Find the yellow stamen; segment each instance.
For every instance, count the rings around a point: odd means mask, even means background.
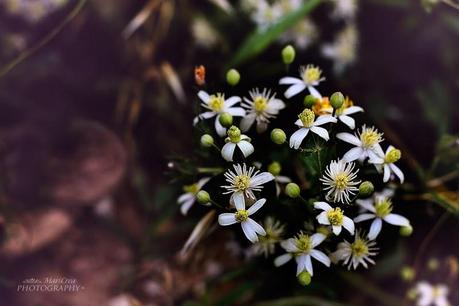
[[[393,208],[392,206],[392,202],[390,199],[386,198],[384,198],[377,200],[377,202],[375,204],[376,215],[381,218],[383,218],[391,213]]]
[[[309,109],[304,109],[303,112],[298,115],[299,118],[305,127],[311,127],[314,122],[315,116],[314,112]]]
[[[220,93],[215,94],[217,95],[211,95],[208,104],[211,109],[216,112],[220,112],[223,110],[224,104],[224,95]]]
[[[360,135],[360,139],[364,148],[371,148],[375,145],[382,141],[382,133],[379,133],[378,130],[373,127],[369,128],[364,127]]]
[[[394,163],[400,159],[401,157],[401,151],[397,149],[391,149],[387,154],[385,158],[385,162],[388,163]]]
[[[356,239],[354,243],[351,244],[351,247],[353,255],[357,257],[360,257],[368,254],[369,251],[365,241],[359,238],[357,239]]]
[[[336,175],[335,180],[335,185],[337,189],[343,190],[347,188],[349,183],[349,177],[347,174],[343,173],[340,173]]]
[[[261,96],[259,96],[254,99],[254,108],[257,113],[261,113],[266,109],[267,105],[267,99]]]
[[[318,82],[321,78],[321,76],[322,72],[320,68],[312,65],[307,65],[304,69],[302,73],[302,77],[305,83],[310,84],[312,84]]]
[[[236,190],[242,191],[246,190],[249,187],[250,183],[250,177],[246,175],[239,175],[234,178],[234,186],[238,189]]]
[[[235,214],[236,221],[239,222],[243,222],[247,220],[248,218],[248,212],[245,210],[238,210]]]
[[[328,211],[327,214],[328,219],[331,225],[337,226],[342,225],[344,216],[343,211],[341,210],[342,209],[338,207]]]

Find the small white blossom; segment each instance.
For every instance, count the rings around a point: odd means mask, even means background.
[[[377,255],[377,251],[376,242],[363,237],[361,235],[359,231],[357,231],[354,240],[354,242],[350,243],[344,239],[344,242],[339,243],[337,249],[334,253],[330,254],[330,257],[334,263],[341,261],[343,261],[343,265],[347,265],[348,270],[353,269],[355,270],[359,265],[363,265],[366,268],[368,268],[368,263],[375,264],[374,260],[369,257]]]
[[[222,147],[221,153],[222,157],[227,161],[233,161],[233,157],[236,146],[240,149],[244,157],[248,156],[254,152],[254,147],[250,142],[250,138],[242,134],[238,127],[233,126],[228,129],[228,136],[225,140],[226,144]]]
[[[316,26],[311,19],[306,17],[301,20],[292,27],[282,34],[280,38],[280,42],[284,44],[290,43],[294,44],[297,48],[301,49],[305,49],[309,47],[317,38],[319,32]]]
[[[336,74],[341,74],[345,69],[347,67],[355,62],[357,58],[358,33],[355,25],[348,25],[340,32],[337,35],[333,42],[331,43],[324,44],[321,50],[322,53],[325,58],[330,58],[333,62],[333,69]]]
[[[379,234],[381,230],[382,226],[383,220],[388,223],[393,225],[400,226],[409,226],[410,224],[408,219],[400,215],[391,213],[393,209],[393,207],[391,199],[385,196],[377,194],[373,199],[358,200],[355,202],[370,213],[364,213],[358,216],[354,220],[354,222],[357,223],[368,220],[374,219],[370,227],[370,230],[368,234],[368,238],[373,241]]]
[[[369,159],[369,163],[374,164],[379,172],[383,171],[383,182],[388,182],[391,177],[391,174],[394,173],[399,179],[402,184],[404,181],[404,175],[398,166],[395,165],[395,162],[399,160],[401,156],[400,150],[394,148],[394,147],[390,145],[383,156],[375,156]]]
[[[275,245],[280,242],[285,231],[285,225],[280,222],[272,217],[267,217],[263,224],[267,235],[259,237],[259,241],[253,245],[252,250],[253,253],[267,257],[275,252]]]
[[[269,172],[265,172],[255,171],[255,167],[250,167],[248,171],[245,163],[241,165],[237,164],[233,165],[234,171],[228,170],[224,175],[227,182],[231,185],[221,186],[228,190],[223,193],[226,194],[232,193],[231,198],[235,200],[234,198],[239,197],[243,197],[245,196],[252,199],[255,199],[254,191],[255,192],[261,191],[263,187],[262,185],[272,180],[274,180],[274,176]]]
[[[244,197],[234,197],[234,203],[237,211],[234,213],[223,213],[219,215],[218,220],[219,224],[223,226],[231,225],[236,223],[240,223],[243,231],[248,240],[254,243],[258,241],[258,235],[265,236],[266,233],[262,226],[249,217],[261,208],[265,203],[267,199],[261,199],[255,202],[251,207],[246,210],[245,202]]]
[[[244,97],[244,101],[242,105],[247,111],[246,115],[241,121],[240,127],[243,132],[248,131],[256,120],[256,124],[257,132],[260,133],[265,132],[271,119],[276,117],[281,109],[285,108],[285,104],[282,100],[275,98],[276,94],[274,92],[271,96],[271,91],[265,88],[262,92],[257,88],[249,91],[250,98]]]
[[[314,113],[312,110],[305,108],[302,113],[298,115],[299,119],[294,123],[300,128],[295,133],[291,135],[290,140],[290,147],[295,149],[299,148],[302,142],[309,132],[310,131],[316,134],[327,141],[329,140],[329,136],[328,131],[324,128],[319,126],[331,122],[336,123],[337,119],[332,116],[328,115],[320,116],[316,118]]]
[[[252,13],[251,16],[252,21],[257,25],[260,31],[263,31],[279,21],[279,19],[283,16],[284,12],[282,7],[278,4],[272,4],[272,5],[265,0],[258,0],[257,4]]]
[[[337,19],[350,20],[354,19],[356,15],[358,8],[357,0],[332,0],[332,1],[334,5],[334,9],[332,13],[332,17]]]
[[[349,217],[345,216],[341,208],[338,207],[334,208],[325,202],[314,202],[314,208],[322,210],[322,211],[316,218],[319,224],[328,225],[332,226],[332,230],[335,235],[339,235],[341,232],[343,227],[352,235],[354,235],[354,222]]]
[[[196,43],[205,48],[211,48],[215,46],[219,42],[220,38],[218,34],[211,24],[204,18],[200,17],[196,17],[193,21],[191,25],[191,29],[194,39]]]
[[[196,195],[202,188],[210,179],[210,177],[206,177],[201,179],[196,183],[189,185],[185,186],[184,189],[185,193],[180,196],[177,201],[181,206],[180,208],[182,215],[186,215],[193,204],[195,203],[196,199]]]
[[[204,102],[200,104],[209,111],[202,113],[193,120],[195,125],[199,119],[207,119],[215,117],[215,128],[218,135],[222,137],[226,135],[226,129],[220,124],[219,119],[220,115],[224,113],[228,113],[233,116],[237,116],[242,117],[245,115],[245,110],[240,107],[232,107],[237,103],[241,102],[241,97],[233,96],[227,99],[226,100],[224,94],[218,93],[214,95],[210,95],[206,92],[201,90],[198,93],[199,98]]]
[[[326,198],[329,201],[345,203],[351,202],[350,197],[355,195],[358,191],[358,186],[361,181],[357,179],[358,168],[354,173],[355,164],[351,162],[352,163],[347,163],[341,160],[331,161],[320,180],[327,187],[323,188],[327,191]]]
[[[284,85],[290,85],[284,94],[286,98],[290,98],[307,88],[310,94],[318,98],[322,98],[321,94],[315,88],[315,86],[318,86],[320,82],[326,80],[322,76],[322,72],[320,68],[312,65],[305,66],[300,67],[299,73],[301,78],[289,77],[285,77],[279,80],[279,84]]]
[[[443,284],[433,285],[425,281],[417,283],[415,290],[417,295],[417,299],[416,306],[451,306],[450,302],[449,302],[447,297],[449,293],[449,287]]]
[[[323,264],[329,267],[331,262],[328,256],[315,248],[319,245],[327,238],[324,234],[316,233],[310,236],[300,232],[296,237],[287,239],[287,240],[281,242],[281,247],[285,249],[287,253],[276,258],[274,262],[276,267],[280,266],[295,258],[297,265],[297,275],[306,270],[313,277],[313,269],[311,257],[319,261]]]
[[[355,146],[355,147],[351,149],[344,155],[342,159],[347,162],[357,160],[364,161],[367,157],[374,158],[384,155],[381,147],[379,143],[383,141],[383,134],[378,132],[377,128],[371,127],[366,127],[366,125],[363,125],[359,133],[354,135],[349,133],[339,133],[335,136],[341,140],[351,144]]]

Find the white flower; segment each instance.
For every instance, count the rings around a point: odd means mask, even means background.
[[[333,262],[343,261],[343,265],[348,265],[348,270],[353,269],[355,270],[360,264],[367,268],[368,268],[368,263],[375,264],[375,262],[369,257],[377,255],[377,251],[376,242],[362,237],[359,231],[357,231],[353,243],[346,241],[339,243],[336,251],[330,255]]]
[[[341,74],[345,68],[354,63],[357,57],[358,33],[355,25],[352,24],[345,27],[342,31],[338,33],[336,37],[332,43],[324,44],[321,50],[322,53],[325,58],[330,58],[333,62],[333,69],[336,74]]]
[[[369,163],[375,164],[376,168],[380,171],[384,171],[383,178],[383,182],[388,182],[391,177],[391,174],[394,173],[399,179],[402,184],[404,181],[404,175],[402,171],[394,163],[401,158],[401,152],[397,149],[390,145],[383,156],[375,156],[369,159]]]
[[[250,99],[245,97],[242,106],[247,109],[247,114],[242,120],[240,126],[242,131],[248,131],[256,120],[257,126],[257,132],[260,133],[266,131],[270,118],[275,118],[279,111],[285,107],[284,101],[275,98],[275,92],[271,96],[271,91],[265,88],[261,93],[257,88],[249,91]]]
[[[198,93],[199,98],[203,101],[202,106],[208,110],[198,116],[193,120],[195,125],[199,119],[207,119],[211,118],[216,117],[215,122],[215,128],[218,135],[222,137],[226,135],[226,129],[220,124],[219,119],[220,115],[224,113],[228,113],[233,116],[237,116],[242,117],[245,115],[245,110],[240,107],[232,107],[237,103],[241,102],[241,97],[233,96],[225,100],[224,94],[218,93],[214,95],[210,95],[206,92],[201,90]]]
[[[285,249],[287,253],[276,258],[274,262],[276,267],[280,266],[286,263],[294,257],[297,263],[297,275],[306,270],[313,277],[313,269],[311,257],[319,261],[328,267],[329,267],[331,262],[327,255],[320,251],[315,249],[315,248],[327,238],[324,234],[317,233],[310,236],[301,232],[295,238],[291,238],[281,242],[281,247]]]
[[[263,187],[262,185],[272,180],[274,180],[274,176],[269,172],[265,172],[255,171],[255,167],[250,167],[248,171],[245,163],[241,165],[237,164],[233,165],[235,172],[228,170],[224,175],[227,182],[231,184],[222,187],[228,190],[224,194],[232,193],[231,198],[235,200],[234,198],[239,197],[243,197],[245,196],[250,198],[255,199],[254,191],[255,192],[261,191]]]
[[[196,183],[190,185],[184,186],[184,189],[185,193],[180,196],[177,201],[181,206],[180,210],[183,215],[186,215],[189,210],[196,200],[196,195],[202,188],[210,179],[210,177],[206,177],[201,179]]]
[[[372,158],[376,158],[384,154],[380,145],[378,144],[383,140],[382,135],[384,134],[378,132],[377,128],[371,127],[366,127],[366,125],[363,125],[360,132],[354,135],[349,133],[339,133],[335,136],[341,140],[349,143],[354,145],[356,147],[351,149],[344,155],[342,159],[347,162],[350,162],[358,159],[362,161],[368,157]]]
[[[265,30],[272,25],[279,21],[279,20],[283,15],[283,10],[281,6],[277,4],[270,5],[267,0],[258,0],[257,5],[251,16],[252,21],[256,24],[261,31]]]
[[[329,140],[329,135],[327,130],[318,126],[331,122],[336,123],[337,119],[329,115],[320,116],[316,119],[313,111],[306,108],[303,112],[298,115],[299,119],[294,123],[300,128],[296,132],[291,135],[290,140],[290,147],[295,149],[299,148],[302,142],[309,132],[310,131],[316,134],[327,141]]]
[[[231,126],[227,131],[228,136],[225,140],[226,144],[222,147],[221,153],[222,157],[227,161],[233,161],[233,157],[236,146],[240,149],[244,157],[248,156],[254,152],[254,147],[250,142],[250,138],[245,135],[241,134],[241,131],[235,126]]]
[[[215,46],[218,42],[220,38],[218,34],[211,24],[204,18],[198,17],[192,21],[191,30],[196,43],[203,47],[208,48]]]
[[[240,223],[243,231],[248,240],[254,243],[258,241],[258,235],[265,236],[266,233],[262,226],[249,217],[261,208],[265,203],[267,199],[261,199],[255,202],[251,207],[246,210],[244,197],[234,197],[234,203],[237,211],[234,213],[223,213],[219,215],[218,220],[219,224],[223,226],[231,225],[236,223]]]
[[[259,237],[259,241],[253,245],[252,251],[256,254],[262,254],[267,257],[275,252],[275,246],[282,238],[284,234],[285,230],[285,225],[276,220],[272,217],[267,217],[264,222],[264,228],[267,235]]]
[[[356,180],[358,171],[358,169],[354,172],[353,172],[355,165],[354,163],[347,163],[340,160],[335,161],[331,161],[320,180],[327,187],[323,188],[327,191],[326,198],[329,201],[345,203],[351,202],[350,197],[355,195],[358,191],[357,185],[360,184],[360,180]]]
[[[332,16],[337,19],[340,19],[349,20],[354,18],[357,12],[358,7],[357,2],[357,0],[332,0],[334,4],[334,9],[332,13]]]
[[[290,85],[290,87],[286,90],[284,94],[286,98],[290,98],[307,88],[310,94],[318,98],[322,98],[321,94],[315,89],[315,86],[318,86],[320,82],[325,80],[325,78],[321,76],[322,72],[320,68],[312,65],[307,65],[306,67],[302,66],[299,71],[301,78],[287,77],[280,79],[279,84],[284,85]]]
[[[391,199],[385,196],[381,195],[376,195],[374,201],[372,199],[358,200],[355,202],[370,213],[364,213],[358,216],[354,220],[354,222],[357,223],[368,220],[374,219],[371,225],[368,237],[370,240],[374,240],[379,234],[381,230],[383,220],[388,223],[393,225],[400,226],[409,226],[410,224],[408,219],[400,215],[391,213],[393,209],[393,207]]]
[[[279,40],[284,44],[289,43],[293,43],[297,48],[302,49],[306,49],[316,40],[318,35],[318,31],[316,26],[311,19],[306,17],[301,20],[292,27],[283,33]]]
[[[417,295],[417,301],[416,306],[451,306],[450,302],[448,301],[447,297],[449,293],[449,289],[448,286],[441,284],[436,285],[432,285],[425,281],[417,283],[415,291]]]
[[[319,224],[328,225],[332,226],[332,230],[335,235],[340,235],[343,226],[351,235],[354,235],[354,222],[349,217],[345,216],[341,208],[337,207],[335,208],[331,207],[328,203],[324,202],[315,202],[313,206],[317,209],[323,210],[316,218]]]

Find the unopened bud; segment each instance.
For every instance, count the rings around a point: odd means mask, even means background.
[[[278,128],[274,129],[273,129],[271,133],[271,140],[275,143],[279,145],[284,143],[285,142],[287,137],[286,136],[285,132],[281,129]]]
[[[289,45],[282,49],[282,59],[284,63],[285,64],[287,65],[292,63],[294,61],[296,52],[292,45]]]
[[[201,136],[200,142],[203,147],[210,147],[214,144],[214,140],[212,136],[208,134],[205,134]]]
[[[311,275],[306,271],[302,271],[298,276],[298,282],[303,286],[308,286],[311,282]]]
[[[288,196],[292,198],[298,198],[296,197],[300,196],[300,187],[295,183],[290,183],[286,185],[285,192]]]
[[[359,187],[359,196],[363,198],[368,197],[374,192],[374,185],[369,181],[365,181],[361,183]]]
[[[334,109],[336,109],[340,108],[343,104],[345,100],[344,95],[340,92],[336,92],[332,94],[330,98],[330,103]]]
[[[226,127],[230,127],[233,123],[233,118],[231,114],[227,113],[224,113],[219,116],[219,121],[222,126]]]
[[[232,86],[234,86],[238,84],[240,80],[240,76],[239,72],[235,69],[231,69],[227,72],[226,77],[227,83]]]
[[[209,203],[211,199],[209,193],[203,190],[201,190],[196,194],[196,198],[199,204],[205,205]]]

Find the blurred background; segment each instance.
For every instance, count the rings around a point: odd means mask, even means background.
[[[459,97],[459,10],[455,1],[400,1],[396,0],[334,1],[310,0],[306,9],[289,12],[269,8],[260,12],[262,5],[256,1],[195,0],[108,1],[94,0],[0,0],[0,258],[0,305],[105,305],[112,306],[163,305],[393,305],[415,305],[406,294],[417,280],[449,284],[451,305],[459,305],[459,221],[459,108],[455,106]],[[170,160],[193,152],[197,137],[190,127],[197,103],[194,70],[196,65],[205,65],[207,88],[222,88],[227,68],[236,67],[245,80],[255,79],[268,84],[286,72],[279,55],[286,42],[297,46],[297,63],[314,63],[322,68],[327,78],[323,91],[341,90],[364,108],[368,116],[404,154],[402,163],[407,179],[399,199],[399,208],[411,221],[415,230],[412,237],[382,242],[385,250],[377,259],[379,264],[372,269],[349,275],[340,270],[320,277],[328,288],[320,288],[321,295],[311,294],[289,277],[272,269],[271,261],[260,259],[249,261],[225,243],[228,233],[214,232],[186,259],[177,255],[204,210],[196,209],[185,218],[180,213],[176,200],[184,182],[170,175]],[[75,279],[85,288],[76,292],[18,292],[18,285],[31,278],[42,279],[47,277]],[[275,32],[270,31],[277,18],[281,21]]]

